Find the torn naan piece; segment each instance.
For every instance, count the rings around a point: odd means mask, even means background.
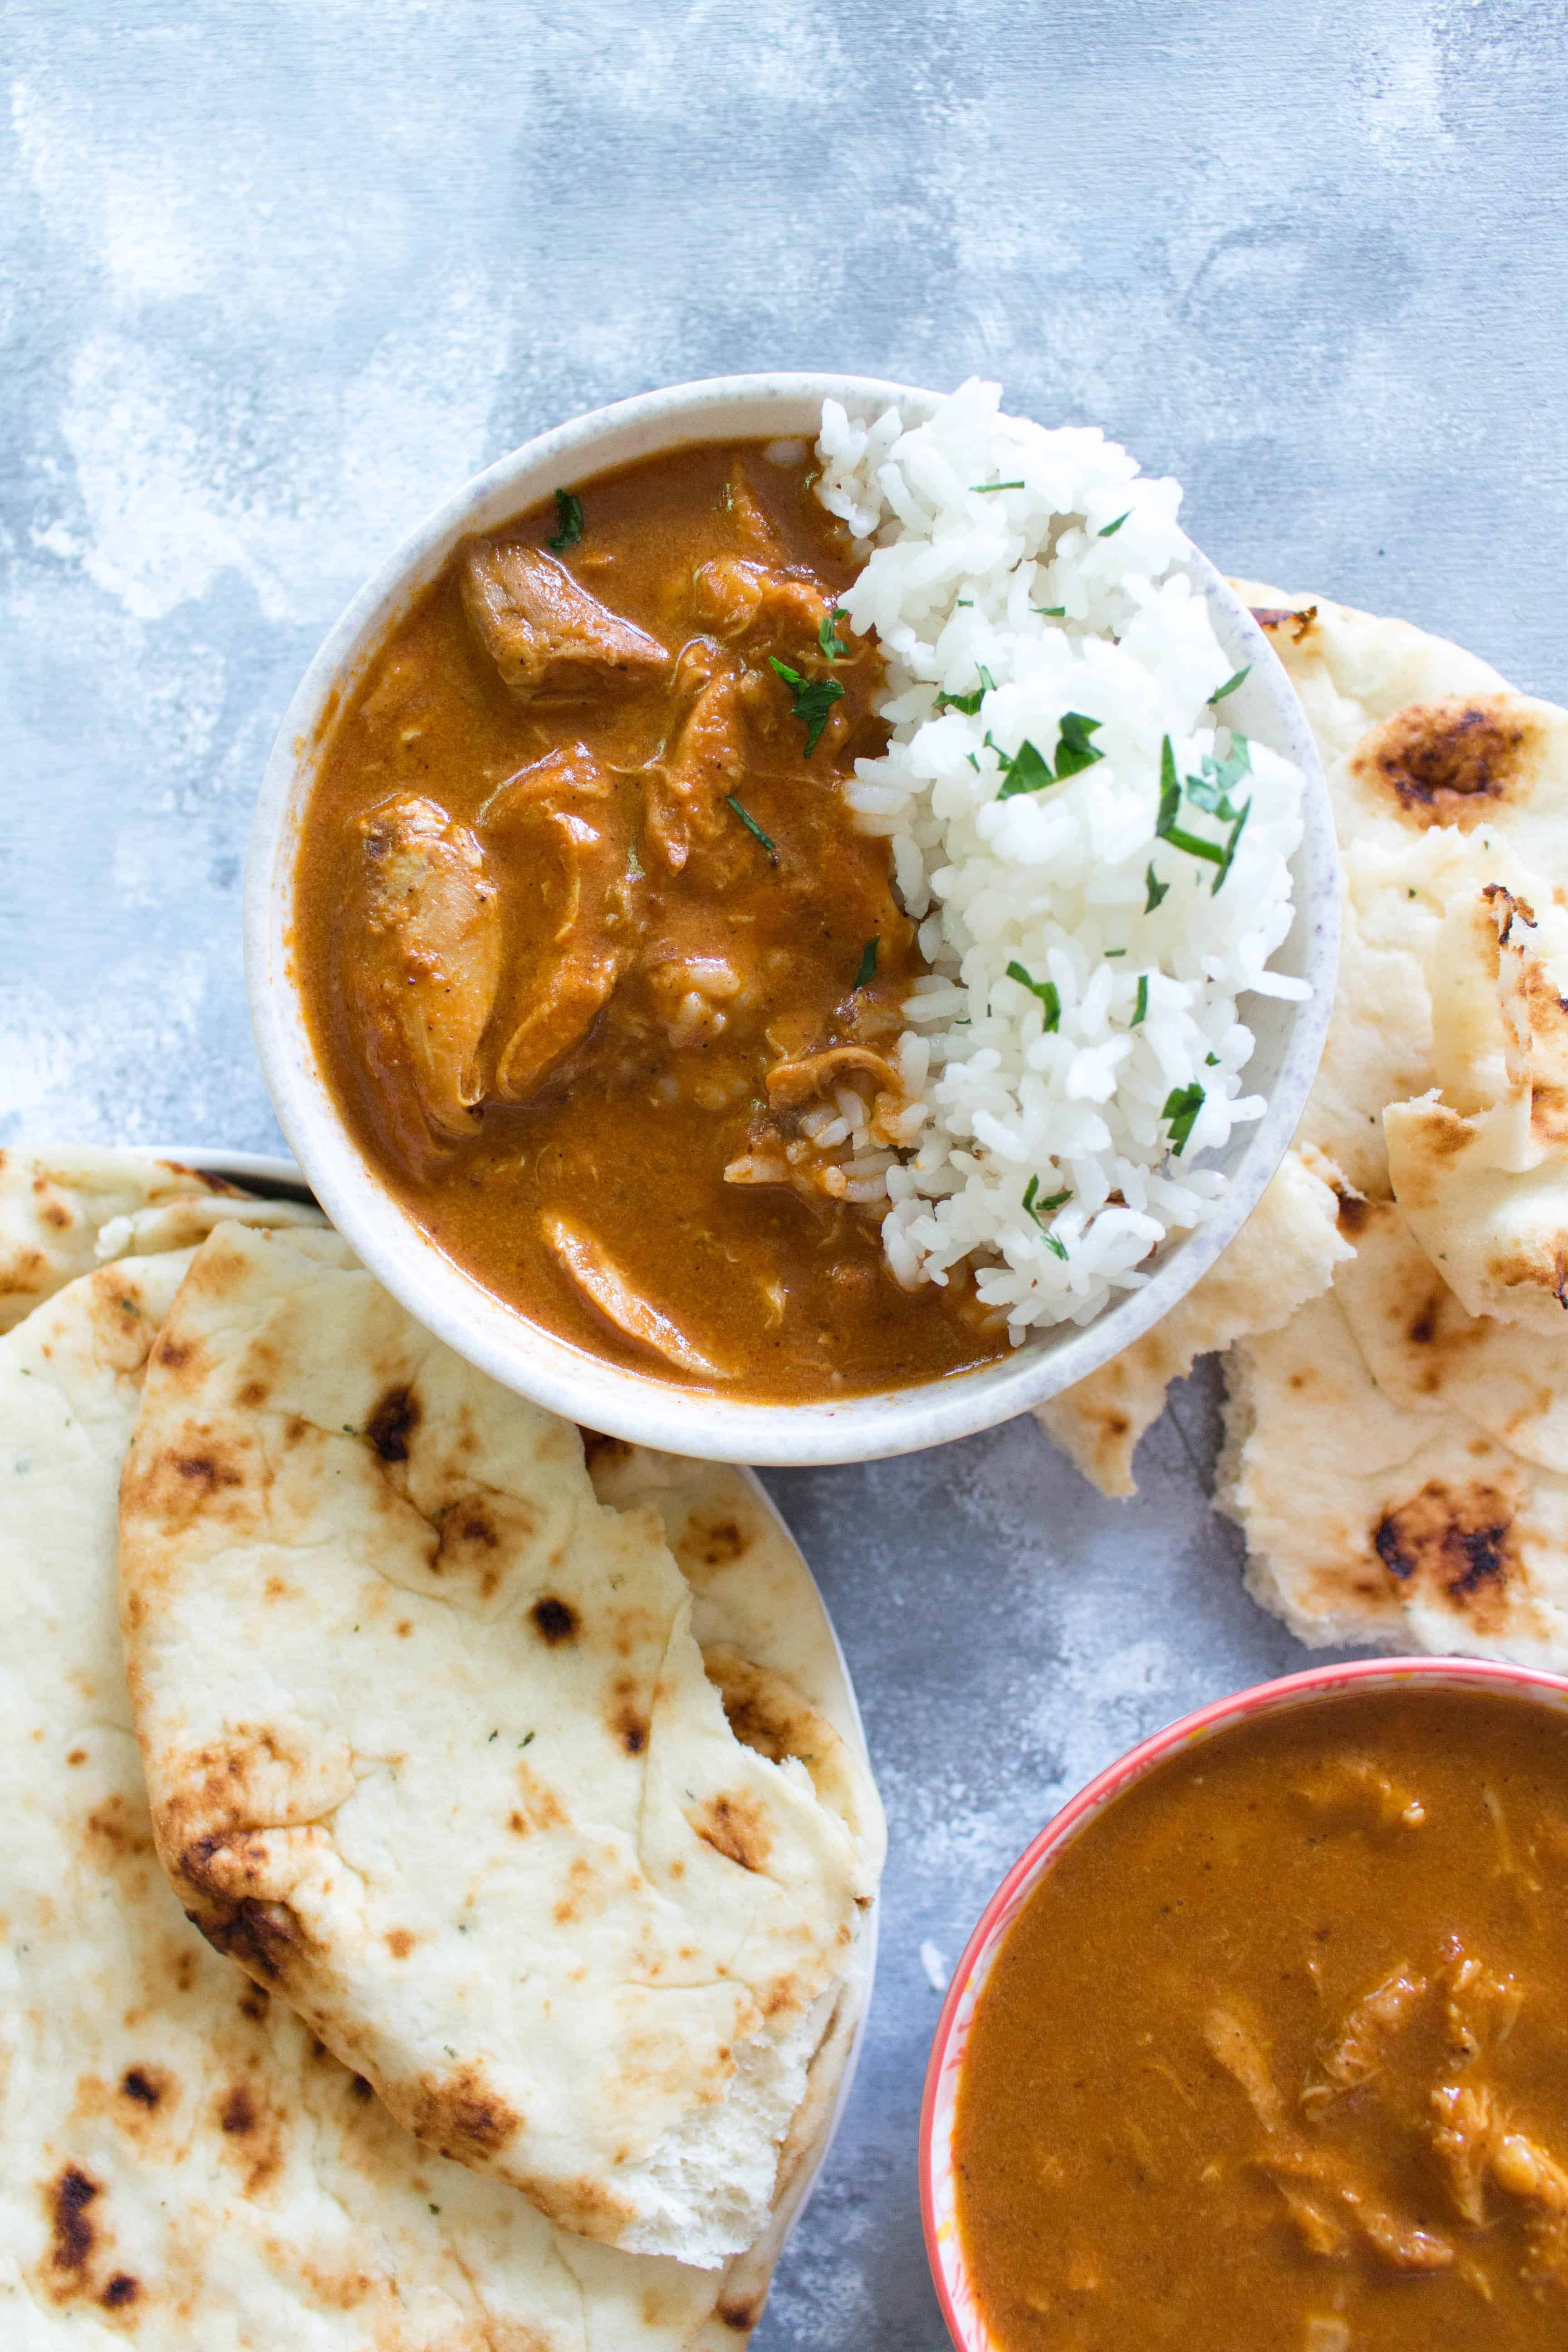
[[[1436,1088],[1419,1099],[1392,1102],[1384,1111],[1391,1172],[1405,1221],[1445,1280],[1469,1312],[1524,1325],[1550,1339],[1568,1338],[1568,1000],[1560,993],[1557,974],[1568,967],[1568,919],[1540,879],[1530,882],[1530,899],[1494,882],[1454,905],[1438,935],[1433,961]]]
[[[74,1282],[0,1342],[0,1579],[8,1639],[0,1658],[0,1790],[7,1826],[0,1850],[0,2134],[7,2158],[0,2200],[0,2341],[16,2352],[109,2352],[131,2340],[163,2352],[297,2347],[358,2352],[713,2352],[742,2346],[762,2308],[777,2243],[825,2129],[843,2066],[847,2027],[836,2014],[793,2126],[779,2201],[758,2242],[722,2272],[622,2252],[554,2228],[509,2186],[440,2158],[397,2126],[363,2078],[340,2065],[289,2008],[211,1949],[184,1914],[158,1864],[126,1685],[117,1602],[118,1490],[150,1349],[191,1257],[133,1258]]]
[[[1226,1360],[1226,1437],[1216,1482],[1216,1506],[1241,1525],[1247,1545],[1247,1589],[1308,1646],[1336,1644],[1489,1655],[1558,1669],[1568,1656],[1568,1477],[1531,1463],[1454,1412],[1415,1411],[1396,1402],[1372,1378],[1341,1303],[1336,1289],[1303,1307],[1281,1330],[1237,1342]]]
[[[880,1859],[879,1811],[861,1759],[763,1661],[727,1656],[710,1675],[692,1628],[692,1597],[651,1510],[618,1512],[595,1497],[577,1432],[483,1377],[424,1332],[328,1234],[270,1237],[222,1226],[195,1259],[153,1360],[121,1506],[122,1607],[131,1684],[161,1856],[184,1903],[209,1937],[280,1994],[422,2140],[521,2191],[550,2219],[606,2244],[718,2267],[765,2227],[778,2184],[780,2150],[842,1991]],[[731,1694],[781,1748],[745,1745],[725,1716]]]
[[[1466,1421],[1531,1464],[1568,1477],[1568,1329],[1551,1339],[1486,1316],[1470,1316],[1415,1240],[1395,1203],[1345,1199],[1340,1226],[1354,1239],[1354,1258],[1337,1272],[1333,1291],[1371,1376],[1385,1396],[1408,1412]]]
[[[149,1255],[186,1247],[201,1240],[224,1214],[273,1223],[321,1221],[318,1212],[288,1202],[251,1202],[222,1180],[137,1152],[89,1146],[0,1150],[0,1334],[10,1329],[42,1301],[107,1258]]]
[[[1310,1149],[1289,1152],[1241,1232],[1192,1290],[1163,1319],[1130,1348],[1035,1412],[1041,1425],[1087,1477],[1107,1496],[1126,1496],[1137,1492],[1131,1465],[1138,1442],[1163,1409],[1169,1382],[1188,1375],[1197,1356],[1225,1348],[1238,1335],[1278,1328],[1306,1300],[1328,1289],[1337,1264],[1353,1254],[1338,1231],[1337,1170]]]

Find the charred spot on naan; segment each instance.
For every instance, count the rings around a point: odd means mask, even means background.
[[[404,1462],[408,1459],[409,1443],[421,1420],[422,1409],[409,1384],[398,1383],[386,1389],[366,1421],[365,1433],[383,1461]]]
[[[59,2306],[91,2301],[110,2312],[133,2305],[141,2294],[141,2283],[132,2273],[114,2267],[107,2277],[89,2275],[103,2238],[102,2213],[91,2211],[104,2194],[104,2185],[76,2162],[68,2162],[43,2190],[50,2231],[50,2251],[44,2285],[50,2301]]]
[[[575,1638],[580,1630],[581,1621],[578,1612],[569,1602],[556,1595],[542,1595],[532,1606],[530,1615],[536,1631],[547,1645],[552,1647]]]
[[[1517,1611],[1517,1591],[1523,1571],[1514,1530],[1518,1499],[1491,1481],[1480,1478],[1458,1487],[1435,1477],[1404,1503],[1384,1513],[1372,1531],[1373,1547],[1391,1579],[1405,1592],[1422,1589],[1464,1612],[1478,1633],[1503,1631]]]
[[[121,1790],[111,1790],[89,1812],[84,1824],[84,1843],[100,1866],[136,1861],[151,1855],[155,1850],[151,1815],[143,1808],[133,1805]]]
[[[399,2106],[399,2118],[416,2137],[450,2159],[460,2163],[486,2162],[509,2146],[523,2127],[524,2118],[495,2091],[477,2066],[468,2063],[442,2074],[424,2074]]]
[[[629,1755],[636,1757],[645,1752],[651,1727],[645,1685],[634,1675],[620,1674],[611,1676],[603,1707],[604,1719],[613,1738]]]
[[[1298,646],[1302,645],[1312,632],[1318,617],[1318,607],[1314,604],[1300,608],[1281,607],[1250,608],[1255,621],[1269,636],[1289,630],[1291,644]]]
[[[285,1904],[243,1896],[237,1900],[223,1899],[186,1914],[211,1946],[254,1975],[275,1983],[283,1980],[304,1948],[305,1940],[294,1912]],[[180,1856],[180,1875],[188,1886],[201,1886],[200,1842]]]
[[[1364,735],[1350,756],[1350,773],[1365,785],[1390,796],[1400,813],[1418,827],[1454,824],[1466,832],[1528,795],[1534,778],[1533,763],[1543,740],[1543,728],[1529,708],[1505,693],[1471,698],[1453,697],[1406,706]]]
[[[219,2086],[210,2108],[225,2153],[243,2174],[245,2196],[254,2199],[282,2168],[285,2152],[285,2126],[282,2118],[271,2112],[258,2080],[242,2079]]]
[[[742,1791],[714,1795],[686,1816],[697,1837],[722,1857],[754,1874],[763,1874],[772,1848],[772,1836],[765,1811],[751,1794]]]

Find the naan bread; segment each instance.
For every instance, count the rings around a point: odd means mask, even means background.
[[[1436,1087],[1433,971],[1439,935],[1451,908],[1472,901],[1489,883],[1520,886],[1532,856],[1568,873],[1568,713],[1516,695],[1487,663],[1409,625],[1254,583],[1232,583],[1263,625],[1302,702],[1328,775],[1344,877],[1341,956],[1333,1012],[1320,1070],[1294,1139],[1299,1151],[1332,1162],[1348,1188],[1376,1202],[1393,1197],[1390,1155],[1398,1118],[1385,1130],[1384,1109]],[[1043,1423],[1105,1493],[1131,1493],[1131,1448],[1162,1407],[1165,1383],[1205,1348],[1279,1327],[1279,1297],[1265,1258],[1258,1280],[1250,1279],[1245,1233],[1157,1331],[1039,1413]],[[1555,1188],[1548,1202],[1516,1206],[1507,1253],[1548,1270],[1547,1232],[1557,1213]],[[1297,1281],[1289,1305],[1314,1295]]]
[[[1491,1655],[1558,1669],[1568,1655],[1568,1477],[1528,1460],[1453,1409],[1416,1410],[1399,1402],[1372,1378],[1338,1295],[1342,1271],[1332,1292],[1304,1306],[1281,1330],[1237,1342],[1226,1360],[1226,1440],[1215,1499],[1247,1533],[1248,1590],[1304,1643]]]
[[[1237,1335],[1279,1327],[1305,1301],[1328,1288],[1336,1264],[1352,1255],[1352,1245],[1340,1237],[1334,1167],[1315,1153],[1289,1151],[1242,1231],[1199,1283],[1155,1328],[1095,1373],[1036,1411],[1039,1423],[1086,1475],[1107,1496],[1131,1496],[1137,1491],[1131,1473],[1135,1445],[1163,1409],[1168,1384],[1187,1375],[1198,1355],[1226,1347]]]
[[[1494,881],[1454,905],[1439,933],[1433,960],[1436,1088],[1417,1100],[1392,1102],[1384,1112],[1392,1173],[1406,1222],[1446,1281],[1470,1311],[1529,1325],[1549,1340],[1568,1337],[1568,1005],[1555,976],[1568,969],[1568,920],[1543,878],[1525,876],[1515,892]]]
[[[855,2012],[841,2003],[791,2132],[778,2206],[758,2243],[721,2273],[620,2252],[552,2228],[523,2197],[419,2146],[287,2008],[208,1948],[171,1892],[157,1861],[126,1687],[116,1601],[117,1493],[149,1347],[190,1260],[189,1255],[136,1259],[75,1282],[0,1343],[0,1580],[8,1640],[0,1654],[0,2340],[9,2352],[114,2352],[130,2341],[161,2352],[709,2352],[742,2346],[761,2309],[776,2247],[831,2111]]]
[[[248,1202],[230,1185],[185,1167],[127,1151],[87,1147],[67,1147],[57,1150],[0,1150],[0,1333],[9,1330],[40,1302],[105,1259],[179,1249],[196,1243],[225,1215],[271,1224],[322,1222],[316,1211],[288,1202]]]
[[[709,1674],[691,1628],[692,1597],[652,1511],[617,1513],[596,1501],[577,1433],[472,1370],[411,1320],[330,1234],[262,1235],[222,1226],[195,1258],[153,1360],[122,1500],[121,1594],[131,1684],[161,1855],[182,1900],[210,1937],[279,1992],[423,2140],[523,2191],[551,2220],[608,2243],[717,2266],[752,2240],[770,2212],[783,2138],[839,1995],[881,1853],[877,1800],[858,1756],[770,1664],[730,1651]]]

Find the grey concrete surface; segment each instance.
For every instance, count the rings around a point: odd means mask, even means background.
[[[1,221],[0,1142],[55,1137],[276,1146],[242,1001],[237,899],[249,802],[272,730],[315,640],[364,573],[437,498],[535,428],[646,385],[734,369],[826,364],[946,386],[978,370],[1044,421],[1095,419],[1187,486],[1187,525],[1222,566],[1404,614],[1464,640],[1531,690],[1568,698],[1561,587],[1568,497],[1560,389],[1568,379],[1568,20],[1557,0],[476,0],[5,2]],[[866,2060],[831,2174],[783,2267],[758,2352],[934,2352],[944,2335],[926,2279],[914,2201],[914,2121],[940,1977],[1004,1865],[1065,1792],[1146,1728],[1301,1654],[1240,1592],[1236,1544],[1205,1505],[1215,1401],[1201,1377],[1145,1445],[1138,1502],[1103,1504],[1023,1425],[905,1463],[773,1479],[824,1581],[858,1677],[893,1827],[880,1984]]]

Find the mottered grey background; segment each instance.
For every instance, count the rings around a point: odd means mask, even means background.
[[[830,366],[945,387],[979,370],[1045,422],[1095,420],[1187,487],[1187,527],[1223,567],[1406,616],[1465,641],[1528,690],[1568,699],[1562,587],[1568,486],[1560,400],[1568,374],[1568,16],[1556,0],[1135,0],[572,1],[513,0],[3,0],[0,359],[0,1143],[78,1138],[277,1148],[243,1001],[238,905],[249,806],[270,737],[313,645],[365,573],[440,496],[537,428],[648,385],[733,370]],[[944,2336],[920,2251],[913,2148],[921,2075],[942,1977],[1002,1868],[1068,1791],[1145,1729],[1303,1655],[1241,1592],[1237,1546],[1205,1501],[1216,1431],[1213,1382],[1199,1375],[1143,1447],[1137,1502],[1102,1503],[1023,1424],[902,1463],[772,1477],[830,1599],[858,1681],[893,1833],[877,2002],[851,2110],[819,2195],[784,2262],[758,2352],[935,2352]]]

